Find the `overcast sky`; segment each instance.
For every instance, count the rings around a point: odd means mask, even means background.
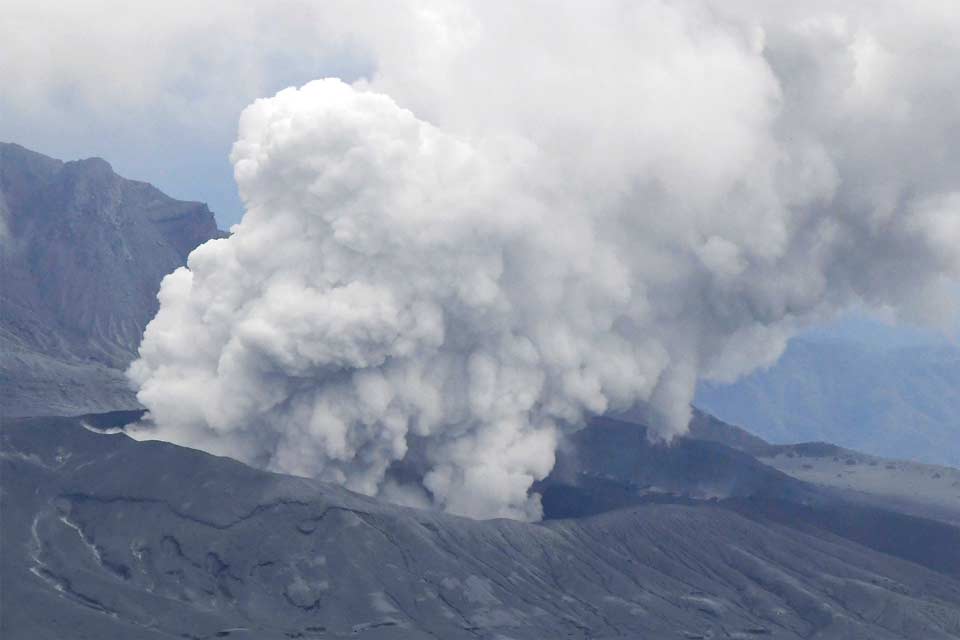
[[[228,157],[241,110],[255,99],[319,77],[338,76],[351,81],[371,71],[369,59],[356,45],[330,39],[331,28],[314,8],[322,3],[328,15],[336,14],[331,2],[186,2],[179,0],[152,3],[103,0],[61,2],[6,0],[0,25],[0,80],[4,89],[0,104],[0,138],[66,160],[101,155],[123,176],[152,182],[173,197],[207,202],[225,229],[238,221],[242,211]]]
[[[433,62],[407,55],[404,43],[427,39],[451,47],[472,36],[458,4],[422,2],[412,10],[403,3],[280,0],[267,2],[195,1],[175,0],[159,3],[95,0],[64,2],[45,0],[5,0],[0,25],[0,138],[66,160],[99,155],[108,160],[122,176],[151,182],[174,197],[208,202],[223,229],[239,221],[242,209],[228,156],[236,136],[239,113],[255,99],[320,77],[337,76],[348,82],[373,77],[387,58],[410,57],[415,67],[407,76],[393,69],[399,88]],[[930,41],[949,40],[957,24],[954,1],[920,0],[898,26],[904,33],[923,32]],[[813,14],[829,15],[838,3],[809,1],[801,10],[791,3],[738,1],[712,3],[718,15],[726,11],[753,12],[758,22],[776,13],[780,24],[794,20],[799,24]],[[900,2],[843,2],[843,22],[886,13],[887,23],[899,13]],[[535,5],[546,23],[563,12],[550,3]],[[480,37],[521,39],[524,34],[490,33]],[[951,70],[926,66],[931,76]],[[423,33],[399,33],[415,24]],[[432,115],[422,107],[417,115],[429,121]]]

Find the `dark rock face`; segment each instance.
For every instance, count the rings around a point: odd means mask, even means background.
[[[714,504],[758,520],[773,521],[839,536],[870,548],[960,578],[960,492],[960,470],[899,462],[890,470],[884,461],[822,443],[772,445],[707,415],[698,412],[690,434],[669,444],[649,442],[644,425],[606,418],[594,419],[589,427],[573,434],[559,451],[554,471],[535,488],[542,493],[546,519],[587,516],[643,504]],[[863,466],[852,486],[848,477],[835,477],[837,467],[852,475],[851,466]]]
[[[721,501],[729,499],[768,496],[800,502],[816,499],[818,495],[805,484],[759,462],[749,453],[732,448],[720,442],[689,437],[679,438],[672,443],[650,443],[644,425],[602,417],[593,419],[589,426],[571,435],[558,451],[556,464],[550,475],[534,487],[543,494],[544,514],[547,519],[587,516],[640,503],[676,500]]]
[[[135,356],[144,328],[157,310],[156,296],[162,276],[185,264],[188,253],[201,243],[220,236],[212,213],[203,203],[176,201],[147,183],[128,180],[116,175],[106,161],[96,158],[64,163],[13,144],[0,143],[0,258],[3,270],[0,324],[0,381],[5,415],[76,414],[137,406],[121,372]]]
[[[871,639],[960,637],[960,580],[950,572],[930,569],[783,516],[768,518],[705,501],[639,504],[582,519],[530,524],[504,520],[478,521],[392,506],[320,482],[258,471],[231,460],[159,442],[136,443],[123,435],[96,435],[68,417],[14,421],[4,426],[0,448],[3,478],[0,565],[4,577],[0,634],[4,639],[103,638],[515,638],[673,638]],[[110,416],[98,422],[106,428],[124,416]],[[699,470],[701,478],[718,472]]]

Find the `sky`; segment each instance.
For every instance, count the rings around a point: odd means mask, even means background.
[[[0,33],[0,81],[5,88],[0,103],[0,138],[66,161],[95,156],[106,158],[123,177],[150,182],[175,198],[207,202],[225,230],[240,220],[242,209],[229,159],[241,110],[256,99],[319,77],[332,76],[353,80],[371,72],[370,60],[347,41],[333,42],[325,35],[330,30],[311,2],[122,2],[107,0],[64,2],[11,0],[4,2]]]
[[[6,0],[0,30],[0,83],[5,87],[0,105],[0,138],[64,160],[96,156],[106,158],[122,176],[151,182],[173,197],[207,202],[223,229],[237,223],[243,212],[229,157],[241,111],[256,98],[331,75],[349,82],[373,76],[378,67],[366,32],[390,33],[392,16],[404,2],[389,3],[292,0],[236,2],[213,0],[134,3],[117,0],[79,0],[74,2]],[[747,8],[759,17],[774,14],[803,18],[789,3],[739,1],[715,4],[717,13]],[[921,0],[927,15],[949,24],[956,7],[951,0]],[[456,13],[456,4],[437,2],[416,3],[419,13],[441,17]],[[841,2],[852,8],[896,9],[897,2]],[[532,3],[548,22],[551,15],[550,4]],[[809,2],[806,7],[831,9],[837,3]]]

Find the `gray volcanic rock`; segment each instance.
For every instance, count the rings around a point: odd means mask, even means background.
[[[4,639],[101,638],[615,638],[872,638],[960,638],[960,580],[811,527],[748,516],[712,503],[643,504],[582,519],[530,524],[504,520],[477,521],[388,505],[317,481],[262,472],[228,459],[159,442],[138,443],[121,434],[101,435],[79,427],[77,419],[55,418],[13,421],[4,426],[0,450],[3,478],[0,565],[4,576],[0,633]]]
[[[855,500],[898,510],[905,513],[943,521],[960,527],[960,469],[877,457],[823,443],[810,443],[795,445],[776,445],[758,459],[765,464],[796,478],[821,487],[830,487],[840,494]]]
[[[545,518],[580,517],[639,504],[673,502],[688,503],[709,501],[755,519],[783,522],[840,536],[879,551],[960,577],[960,484],[958,472],[949,468],[878,459],[823,443],[772,445],[700,412],[694,418],[691,434],[668,444],[649,442],[644,425],[606,418],[594,419],[590,426],[572,435],[558,452],[556,465],[549,477],[535,486],[542,493]]]
[[[0,255],[4,281],[0,294],[0,376],[2,409],[6,416],[83,413],[138,406],[121,372],[134,357],[145,326],[157,310],[156,294],[162,277],[185,263],[188,253],[201,243],[220,236],[212,212],[202,203],[173,200],[149,184],[118,177],[105,160],[94,158],[65,163],[8,143],[0,143]]]
[[[713,416],[694,409],[694,417],[690,424],[689,439],[716,442],[749,454],[764,465],[812,485],[833,490],[834,494],[844,496],[856,501],[960,526],[960,468],[928,464],[901,459],[880,457],[822,442],[774,445],[738,427],[727,424]]]
[[[548,518],[564,518],[591,515],[639,503],[674,499],[712,501],[763,496],[803,503],[819,500],[821,495],[796,479],[760,463],[752,455],[717,442],[684,437],[668,444],[651,442],[643,425],[602,417],[593,419],[589,426],[570,435],[557,452],[556,464],[550,475],[534,487],[543,495],[544,515]]]

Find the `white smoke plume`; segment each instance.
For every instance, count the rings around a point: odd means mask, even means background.
[[[550,472],[561,430],[579,427],[588,416],[642,404],[655,433],[666,439],[685,430],[697,378],[728,380],[776,359],[797,329],[856,305],[891,308],[917,320],[948,321],[954,313],[945,290],[960,273],[960,20],[937,3],[850,5],[845,13],[824,13],[817,7],[772,13],[769,3],[642,2],[443,5],[431,11],[394,6],[365,32],[353,22],[349,36],[365,43],[378,65],[373,77],[351,84],[325,78],[256,102],[243,113],[231,160],[247,211],[230,238],[208,242],[162,284],[159,308],[130,372],[154,425],[144,434],[232,456],[269,468],[336,481],[353,490],[476,517],[539,518],[541,509],[529,486]],[[414,458],[423,478],[395,472]]]

